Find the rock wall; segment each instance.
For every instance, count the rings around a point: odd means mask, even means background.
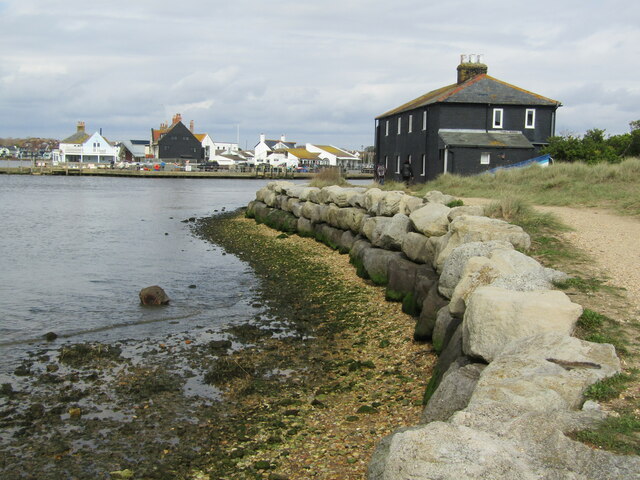
[[[371,459],[368,475],[369,480],[433,479],[636,478],[640,475],[640,459],[592,449],[567,437],[564,433],[594,425],[606,416],[594,402],[583,402],[582,394],[590,384],[620,372],[620,363],[611,345],[586,342],[570,336],[583,309],[553,287],[554,281],[566,279],[566,274],[542,266],[524,253],[530,246],[530,236],[518,226],[484,216],[482,207],[454,206],[456,198],[431,191],[423,199],[395,191],[384,192],[376,188],[312,187],[285,182],[273,182],[256,193],[256,200],[248,205],[247,215],[278,230],[313,237],[349,255],[358,274],[386,287],[387,299],[403,302],[403,310],[416,317],[414,339],[431,342],[440,356],[425,392],[425,406],[420,425],[399,430],[382,441]]]

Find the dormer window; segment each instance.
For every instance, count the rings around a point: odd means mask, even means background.
[[[403,117],[398,117],[397,128],[397,134],[400,135],[401,133],[401,118]]]
[[[503,128],[503,109],[501,108],[494,108],[493,111],[493,128]]]
[[[535,109],[526,109],[525,116],[525,128],[531,129],[535,128]]]

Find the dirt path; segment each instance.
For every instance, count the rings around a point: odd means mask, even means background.
[[[633,217],[623,217],[605,209],[591,208],[578,208],[547,206],[536,206],[540,211],[553,213],[564,223],[573,229],[563,235],[571,244],[588,254],[592,259],[597,270],[601,272],[612,286],[620,287],[626,290],[628,301],[640,315],[640,219]],[[464,198],[465,204],[485,205],[492,200],[481,198]]]
[[[624,217],[603,209],[538,206],[539,210],[553,213],[574,230],[564,234],[565,238],[572,244],[589,254],[593,259],[596,265],[610,280],[611,284],[626,289],[629,302],[640,312],[640,219],[633,217]]]

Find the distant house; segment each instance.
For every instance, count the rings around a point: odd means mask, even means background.
[[[52,157],[54,161],[66,163],[67,162],[94,163],[114,163],[118,157],[118,147],[113,143],[109,141],[99,133],[88,134],[85,130],[85,122],[78,122],[76,132],[70,136],[61,141],[57,150]]]
[[[320,152],[312,152],[304,148],[292,148],[286,150],[286,156],[289,161],[293,163],[294,161],[296,167],[307,167],[312,169],[324,165],[328,165],[328,161],[320,158]]]
[[[280,140],[268,140],[264,134],[260,134],[260,139],[254,150],[254,159],[256,164],[262,164],[267,163],[267,157],[271,154],[277,151],[281,151],[282,153],[287,149],[295,147],[295,142],[287,141],[284,134],[281,136]]]
[[[211,138],[208,134],[194,134],[194,135],[200,142],[203,149],[203,159],[208,162],[215,153],[216,149],[215,144]],[[191,122],[191,126],[190,131],[194,132],[193,131],[193,122]]]
[[[326,164],[333,166],[337,166],[344,170],[360,170],[363,165],[363,160],[358,156],[337,147],[330,145],[314,145],[309,143],[305,145],[307,150],[314,153],[318,153],[320,159],[324,160]]]
[[[181,114],[177,114],[173,117],[171,125],[161,124],[159,129],[151,129],[151,152],[154,158],[168,160],[183,162],[189,160],[198,161],[202,159],[204,154],[202,144],[195,136],[182,122]]]
[[[555,131],[555,114],[560,102],[520,88],[487,75],[487,66],[483,64],[479,55],[463,55],[457,70],[457,82],[430,92],[376,117],[376,162],[386,164],[388,178],[399,178],[401,164],[410,163],[415,181],[424,182],[446,172],[466,175],[479,173],[497,167],[507,166],[535,157]]]
[[[127,162],[144,162],[145,160],[150,154],[149,148],[150,144],[148,140],[125,140],[121,142],[119,155],[120,161]]]

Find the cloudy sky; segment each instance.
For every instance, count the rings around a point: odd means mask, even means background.
[[[208,133],[217,141],[239,141],[242,148],[255,146],[261,132],[274,139],[284,134],[294,142],[330,143],[349,149],[374,144],[374,117],[426,92],[455,82],[460,54],[482,53],[491,76],[562,102],[558,115],[557,132],[581,134],[590,128],[605,128],[608,134],[628,133],[630,121],[640,119],[640,3],[628,1],[564,0],[513,1],[427,0],[309,0],[111,0],[100,2],[69,0],[0,0],[0,137],[36,136],[62,138],[74,133],[77,121],[85,121],[89,132],[102,130],[107,139],[149,138],[149,131],[179,112],[185,124],[194,119],[197,133]]]

